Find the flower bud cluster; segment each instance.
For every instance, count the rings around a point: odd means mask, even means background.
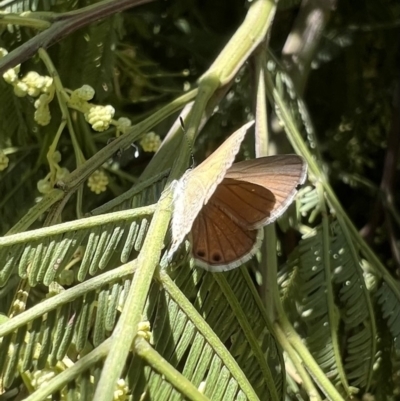
[[[19,97],[24,97],[28,95],[32,97],[38,97],[34,104],[36,111],[34,117],[35,121],[40,125],[44,126],[49,124],[51,118],[49,105],[54,96],[54,89],[53,78],[46,76],[42,76],[34,71],[30,71],[20,79],[19,77],[20,69],[20,64],[3,73],[4,80],[14,88],[14,94]],[[4,48],[0,48],[0,59],[9,53]]]
[[[87,184],[91,191],[97,193],[95,194],[99,194],[102,192],[106,191],[109,181],[108,177],[103,170],[97,170],[89,177],[88,182],[88,184]]]

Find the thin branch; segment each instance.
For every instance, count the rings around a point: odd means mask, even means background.
[[[9,69],[29,59],[37,52],[39,48],[47,48],[56,43],[65,37],[81,28],[106,17],[133,7],[148,3],[154,0],[108,0],[68,13],[54,14],[51,18],[54,22],[48,29],[40,33],[23,44],[8,54],[0,60],[0,75]]]

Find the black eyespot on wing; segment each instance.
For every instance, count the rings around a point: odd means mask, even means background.
[[[221,254],[217,253],[214,253],[212,256],[212,260],[215,262],[220,262],[222,259]]]

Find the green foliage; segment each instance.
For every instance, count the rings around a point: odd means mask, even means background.
[[[292,282],[286,283],[284,277],[281,285],[285,288],[284,293],[285,304],[307,342],[308,347],[326,374],[334,383],[349,392],[348,383],[355,387],[369,387],[375,356],[375,341],[374,318],[368,291],[365,284],[359,258],[353,254],[352,244],[346,243],[346,238],[337,222],[330,225],[331,232],[328,240],[330,261],[324,260],[326,239],[321,228],[301,240],[297,250],[283,271],[290,271]],[[336,293],[336,300],[331,298]]]
[[[271,24],[273,29],[267,51],[263,39],[266,31],[268,2],[251,2],[246,10],[241,1],[200,3],[178,0],[151,3],[119,13],[108,15],[64,37],[57,44],[22,64],[19,79],[32,70],[54,78],[54,94],[49,104],[50,124],[40,125],[34,115],[38,96],[17,97],[10,84],[0,81],[0,148],[9,159],[9,167],[0,173],[0,305],[0,393],[10,394],[22,387],[31,400],[41,400],[52,394],[63,399],[91,399],[118,389],[120,400],[155,399],[269,400],[323,398],[338,400],[371,392],[377,399],[395,400],[400,386],[393,379],[400,370],[400,293],[398,277],[399,186],[395,186],[399,143],[396,139],[399,104],[392,106],[393,87],[398,84],[398,43],[393,39],[398,31],[400,12],[397,2],[383,1],[338,5],[321,36],[299,75],[295,57],[278,57],[301,4],[297,1],[281,1]],[[304,157],[309,166],[309,181],[299,192],[293,210],[282,218],[277,241],[268,230],[267,264],[261,253],[246,265],[227,273],[211,274],[193,266],[187,241],[171,263],[164,254],[169,244],[168,223],[171,211],[169,184],[183,173],[198,128],[202,132],[195,144],[196,161],[208,155],[223,139],[246,120],[256,118],[259,140],[264,122],[260,108],[268,110],[270,150],[280,153],[296,152]],[[17,24],[8,13],[31,11],[30,18],[55,24],[58,15],[84,7],[88,17],[99,4],[95,2],[1,1],[0,45],[10,52],[37,34],[22,18]],[[108,129],[94,132],[84,118],[85,106],[110,104],[117,110]],[[71,106],[71,92],[86,84],[95,89],[95,98]],[[97,195],[85,185],[97,169],[107,174],[107,182]],[[186,136],[183,140],[176,114],[196,98],[185,124]],[[153,130],[165,140],[156,155],[151,155],[148,132]],[[37,183],[46,177],[64,191],[39,194]],[[266,12],[248,29],[243,19],[258,8]],[[253,157],[254,143],[248,139],[241,157]],[[115,121],[121,116],[129,117],[135,126],[126,128]],[[234,32],[241,39],[224,49]],[[139,139],[139,157],[129,144]],[[72,173],[56,177],[63,167]],[[261,275],[264,287],[254,285]],[[257,97],[264,84],[266,96]],[[256,43],[262,47],[251,55]]]

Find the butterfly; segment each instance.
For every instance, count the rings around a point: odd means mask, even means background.
[[[295,155],[282,155],[265,157],[233,163],[235,157],[248,130],[255,122],[249,122],[234,133],[210,156],[196,168],[187,171],[180,180],[172,182],[173,198],[173,211],[171,227],[172,240],[168,255],[170,259],[189,232],[192,246],[192,252],[196,265],[214,272],[226,271],[238,267],[250,259],[260,247],[263,237],[263,227],[271,223],[283,214],[295,197],[298,185],[303,184],[306,178],[307,166],[302,157]]]

